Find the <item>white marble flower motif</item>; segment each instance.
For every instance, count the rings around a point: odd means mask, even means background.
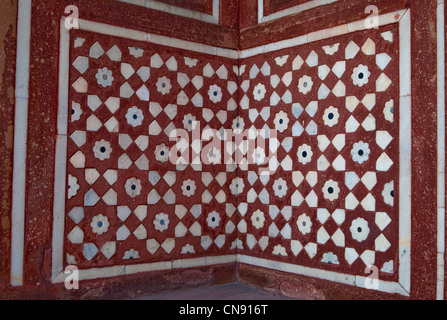
[[[288,128],[289,120],[287,113],[281,110],[281,111],[277,113],[274,120],[275,128],[275,129],[281,133],[283,133]]]
[[[354,85],[361,87],[369,82],[369,78],[371,74],[367,66],[362,64],[361,64],[355,68],[354,69],[351,78],[353,81]]]
[[[208,94],[210,99],[213,103],[217,103],[221,101],[222,99],[222,91],[220,87],[216,85],[212,85],[209,87]]]
[[[136,127],[141,125],[144,119],[143,111],[135,106],[131,107],[133,108],[129,108],[126,114],[127,123],[133,127]]]
[[[136,58],[140,58],[142,57],[144,53],[144,49],[143,49],[136,47],[128,47],[129,53],[131,55],[135,57]]]
[[[323,46],[323,50],[324,50],[326,54],[331,56],[339,50],[340,44],[341,43],[337,43],[335,44]]]
[[[196,188],[197,188],[196,185],[195,181],[191,179],[186,179],[188,180],[184,180],[181,188],[182,190],[183,195],[187,197],[190,197],[195,194]]]
[[[98,215],[93,217],[91,222],[90,225],[92,229],[93,233],[100,235],[101,235],[107,232],[110,225],[109,220],[108,222],[108,217],[101,214]]]
[[[350,231],[353,238],[354,239],[359,242],[366,240],[369,234],[370,230],[368,224],[368,223],[365,219],[361,218],[356,218],[358,219],[353,220],[351,225],[350,227]]]
[[[300,215],[297,220],[297,226],[299,231],[304,235],[305,235],[311,232],[312,222],[310,218],[307,214],[304,213]]]
[[[182,122],[185,129],[190,132],[196,128],[198,122],[196,121],[196,117],[189,113],[190,114],[185,115]]]
[[[198,61],[197,59],[186,57],[184,57],[184,59],[185,65],[186,65],[191,68],[195,67],[197,65]]]
[[[233,132],[236,134],[240,134],[244,130],[245,124],[244,120],[242,117],[238,116],[233,120],[232,126]]]
[[[133,177],[126,180],[125,188],[126,194],[127,194],[131,197],[134,198],[139,195],[140,195],[142,187],[141,184],[141,180],[134,177]]]
[[[339,265],[339,261],[337,255],[336,255],[332,252],[328,252],[323,254],[323,259],[322,257],[321,262],[327,263],[330,264],[334,264]]]
[[[109,142],[103,139],[99,140],[101,141],[96,141],[93,150],[95,158],[100,159],[98,160],[104,161],[105,159],[109,159],[111,154],[112,150],[111,146]]]
[[[331,180],[326,181],[322,189],[324,198],[330,201],[334,201],[334,200],[338,199],[339,195],[340,189],[337,182],[331,179]]]
[[[274,192],[277,197],[282,198],[286,195],[288,189],[287,184],[285,180],[281,178],[278,179],[274,181],[273,188]]]
[[[105,67],[101,69],[98,69],[98,71],[95,77],[96,77],[97,81],[98,84],[105,88],[112,85],[112,83],[114,80],[114,78],[111,70],[110,70]]]
[[[275,58],[275,61],[278,66],[282,67],[287,61],[289,57],[289,55],[281,55],[283,56],[279,56]]]
[[[360,141],[356,143],[355,142],[351,151],[351,155],[353,160],[354,161],[360,164],[361,164],[368,160],[369,158],[370,151],[368,143],[362,142],[364,141]]]
[[[330,127],[332,127],[338,124],[338,121],[340,116],[337,108],[330,106],[324,111],[323,118],[324,124]]]
[[[168,229],[169,222],[169,216],[165,213],[157,213],[159,214],[155,215],[155,220],[154,218],[153,223],[155,227],[155,229],[161,232],[162,232]]]
[[[163,95],[165,95],[169,93],[172,88],[172,85],[170,79],[165,76],[159,78],[156,84],[157,90],[159,92]]]
[[[79,120],[82,113],[81,105],[80,104],[75,102],[76,101],[72,101],[71,116],[71,122],[74,122]]]
[[[266,156],[264,148],[263,148],[259,146],[254,149],[252,156],[253,163],[257,165],[262,165],[265,161]]]
[[[186,244],[186,245],[182,247],[181,252],[181,254],[188,254],[195,253],[195,251],[194,247],[190,244]]]
[[[78,179],[75,177],[71,175],[69,175],[68,178],[68,199],[69,199],[76,195],[80,187],[78,183]]]
[[[218,149],[220,148],[212,147],[212,149],[211,147],[207,153],[207,156],[208,164],[214,164],[214,165],[222,163],[221,162],[221,151]]]
[[[386,120],[392,123],[394,122],[394,100],[392,99],[385,103],[385,106],[383,112],[384,116]]]
[[[275,246],[272,253],[276,255],[283,256],[287,256],[286,249],[281,245],[279,244]]]
[[[261,83],[258,83],[254,88],[253,93],[254,98],[256,101],[260,101],[265,98],[266,90],[265,85]]]
[[[213,211],[209,213],[206,220],[209,227],[213,229],[219,226],[221,218],[220,217],[219,213],[215,211]]]
[[[305,95],[311,91],[313,84],[312,78],[309,76],[305,75],[299,79],[298,87],[299,91]]]
[[[259,210],[254,211],[251,218],[252,224],[256,229],[260,229],[264,226],[265,218],[264,214],[262,211],[258,209]]]
[[[127,251],[126,251],[123,257],[123,260],[136,259],[140,258],[139,252],[137,250],[131,249]]]
[[[385,203],[391,206],[393,206],[394,202],[394,181],[392,181],[390,182],[385,184],[382,193],[383,198]]]
[[[306,144],[304,144],[299,147],[297,152],[298,160],[301,164],[306,164],[310,162],[312,158],[313,154],[312,150],[310,146]]]
[[[155,158],[158,161],[162,163],[165,163],[169,158],[169,147],[163,143],[158,145],[157,145],[154,152]]]
[[[232,181],[229,187],[231,192],[233,195],[237,195],[243,192],[244,188],[244,183],[241,177],[235,177]]]

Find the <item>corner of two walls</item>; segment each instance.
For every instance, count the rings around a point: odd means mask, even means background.
[[[60,51],[59,72],[58,94],[62,93],[57,110],[56,154],[49,170],[55,167],[54,204],[38,203],[38,207],[53,214],[53,226],[47,226],[43,235],[28,226],[26,232],[34,237],[34,244],[53,242],[43,263],[52,270],[51,283],[63,283],[65,266],[73,264],[80,268],[81,279],[89,283],[107,283],[109,276],[121,286],[146,271],[173,272],[185,268],[236,264],[236,277],[254,282],[253,272],[266,271],[260,283],[268,284],[279,273],[310,286],[325,287],[315,279],[326,280],[335,288],[361,288],[370,285],[365,270],[370,266],[379,279],[379,291],[409,296],[410,252],[401,238],[410,239],[409,189],[401,187],[408,172],[411,98],[407,90],[411,85],[408,69],[409,59],[409,11],[389,12],[378,29],[366,29],[362,20],[324,30],[326,25],[320,21],[321,30],[289,38],[285,35],[273,32],[256,43],[246,38],[265,26],[242,29],[243,49],[236,51],[235,32],[214,25],[207,36],[197,31],[177,37],[178,26],[203,29],[204,23],[180,18],[181,23],[170,26],[164,36],[159,34],[159,25],[140,30],[149,17],[135,14],[136,21],[124,19],[142,8],[107,14],[126,22],[124,27],[108,24],[108,17],[95,15],[92,5],[80,0],[78,4],[85,9],[81,29],[62,32]],[[176,128],[184,130],[183,138],[191,140],[190,160],[218,161],[218,145],[222,146],[223,130],[231,135],[251,129],[266,146],[256,149],[245,142],[234,152],[231,143],[221,150],[220,159],[225,160],[224,151],[246,161],[236,166],[232,163],[175,165],[166,156],[175,147],[168,134]],[[202,144],[217,147],[200,153],[200,135],[195,135],[193,125],[211,129],[215,139]],[[31,103],[37,106],[42,96],[32,96]],[[35,42],[32,58],[40,58]],[[336,289],[324,288],[328,298]],[[33,79],[34,91],[43,87]],[[44,15],[42,9],[35,7],[33,13]],[[32,177],[38,177],[40,170],[33,168]],[[57,103],[58,98],[50,95],[48,100]],[[31,108],[29,113],[36,115],[40,110]],[[32,71],[44,70],[37,65]],[[230,279],[224,271],[221,278]],[[32,31],[46,39],[39,31]]]

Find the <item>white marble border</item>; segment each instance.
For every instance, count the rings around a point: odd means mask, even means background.
[[[187,9],[169,4],[153,0],[117,0],[119,1],[131,4],[142,6],[147,8],[185,17],[195,19],[209,23],[214,24],[219,24],[220,4],[220,0],[213,0],[213,14],[211,15],[196,11]]]
[[[411,179],[412,175],[411,164],[411,155],[412,151],[411,142],[412,137],[411,122],[411,106],[412,102],[411,95],[411,22],[410,9],[402,14],[399,24],[399,77],[400,85],[399,120],[399,283],[406,292],[410,292],[411,278],[411,206],[412,202],[411,193]]]
[[[304,276],[316,278],[333,282],[364,288],[367,278],[364,276],[359,276],[346,274],[303,266],[284,262],[280,262],[251,256],[238,254],[236,260],[240,263],[266,268],[284,272],[296,274]],[[378,279],[378,291],[390,293],[395,293],[406,296],[410,294],[398,283],[385,281]]]
[[[198,43],[179,39],[155,34],[147,33],[131,29],[85,20],[80,19],[79,22],[80,29],[93,32],[135,40],[153,43],[170,47],[183,49],[206,54],[228,58],[237,60],[238,56],[238,51],[236,50],[222,48]]]
[[[249,57],[255,55],[296,46],[315,41],[367,29],[363,20],[315,32],[299,37],[245,50],[238,52],[166,37],[89,21],[80,20],[80,29],[154,43],[235,59]],[[327,271],[242,255],[225,256],[185,259],[128,266],[119,266],[81,270],[81,279],[90,279],[150,271],[183,268],[232,262],[237,261],[273,269],[311,276],[337,282],[363,287],[365,277]],[[411,31],[410,10],[406,9],[379,16],[380,26],[398,22],[400,26],[400,109],[400,185],[411,185],[411,75],[408,67],[411,63]],[[379,291],[397,293],[408,296],[410,289],[411,251],[411,188],[400,188],[399,227],[399,283],[379,281]],[[58,199],[54,205],[53,250],[53,267],[52,278],[53,282],[61,282],[66,277],[62,270],[63,252],[63,235],[64,207],[65,191],[59,191]],[[61,47],[68,41],[68,34],[61,26],[60,89],[58,122],[66,121],[68,104],[66,100],[68,96],[68,85],[63,78],[68,77],[67,69],[69,52]],[[64,125],[58,124],[58,136],[56,153],[55,184],[60,184],[57,189],[65,190],[65,175],[67,134]]]
[[[320,6],[325,5],[339,1],[340,0],[314,0],[282,10],[271,14],[264,17],[264,0],[258,0],[258,24],[265,22],[281,18],[290,15],[298,13]]]
[[[438,0],[437,13],[437,114],[438,120],[437,139],[438,143],[437,176],[437,206],[438,210],[437,243],[437,293],[436,298],[439,300],[444,300],[444,290],[445,268],[444,264],[445,254],[445,230],[446,226],[445,215],[445,165],[445,154],[446,150],[445,141],[445,127],[446,123],[445,114],[445,62],[445,33],[444,0]]]
[[[365,20],[359,20],[357,21],[324,29],[300,36],[263,45],[243,50],[239,53],[240,58],[246,58],[287,48],[290,48],[301,45],[350,33],[357,31],[367,30]],[[394,23],[400,22],[402,18],[407,12],[410,9],[403,9],[398,11],[392,12],[378,16],[379,20],[379,27]]]
[[[118,276],[128,275],[145,272],[156,271],[165,271],[169,270],[208,266],[235,263],[236,261],[236,254],[228,254],[230,255],[213,256],[194,258],[190,258],[167,261],[129,265],[120,265],[108,267],[84,269],[79,270],[79,281]],[[61,271],[60,273],[55,275],[52,280],[53,283],[63,283],[68,275]]]
[[[13,161],[12,200],[11,221],[11,267],[10,282],[12,286],[23,286],[24,241],[25,233],[25,208],[26,186],[26,152],[28,117],[29,89],[30,36],[31,34],[31,0],[19,0],[18,5],[17,33],[16,74],[15,93],[14,138]]]

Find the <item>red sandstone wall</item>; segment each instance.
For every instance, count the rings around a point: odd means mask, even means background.
[[[68,292],[60,285],[53,285],[50,281],[53,202],[53,169],[57,116],[59,29],[59,20],[66,5],[75,3],[80,9],[81,17],[85,19],[178,38],[194,42],[232,49],[245,49],[297,36],[328,27],[361,19],[364,15],[364,1],[353,1],[310,10],[303,13],[285,17],[278,21],[257,25],[257,1],[224,1],[221,6],[232,10],[223,10],[220,25],[210,25],[196,20],[186,19],[150,10],[144,10],[121,3],[114,4],[111,11],[110,1],[49,1],[33,3],[32,40],[31,44],[29,129],[25,234],[25,274],[23,287],[9,287],[10,196],[12,171],[12,138],[15,49],[15,27],[16,3],[2,5],[2,15],[0,56],[2,62],[0,66],[2,98],[0,140],[4,142],[0,149],[3,165],[0,172],[2,179],[2,197],[0,255],[0,289],[3,298],[79,297],[108,296],[117,291],[130,295],[180,287],[184,285],[195,285],[225,282],[233,279],[234,264],[192,270],[163,272],[87,281],[81,290]],[[395,1],[377,0],[370,3],[377,5],[381,13],[391,12],[409,6],[412,10],[412,84],[413,116],[412,193],[412,286],[410,299],[434,299],[436,295],[437,219],[436,190],[433,186],[436,180],[436,119],[436,78],[433,73],[436,62],[436,3],[432,1]],[[239,280],[299,297],[347,299],[358,298],[401,298],[342,285],[239,264],[236,276]],[[183,278],[204,278],[204,281],[184,283]],[[280,8],[287,8],[289,4],[282,4]]]

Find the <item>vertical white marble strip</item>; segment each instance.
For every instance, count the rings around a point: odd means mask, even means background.
[[[216,21],[217,24],[221,23],[220,22],[220,0],[213,0],[213,16]]]
[[[68,115],[68,106],[69,74],[69,31],[65,27],[64,19],[62,18],[60,28],[60,42],[59,65],[59,82],[58,105],[58,112],[57,129],[57,133],[67,135]]]
[[[258,22],[259,24],[262,23],[263,17],[264,19],[264,14],[263,10],[264,6],[264,1],[262,0],[258,0]]]
[[[10,281],[12,286],[19,286],[23,285],[23,271],[25,220],[26,171],[26,152],[28,116],[29,76],[30,46],[31,24],[31,0],[19,0],[18,5],[17,34],[16,78],[15,89],[14,141],[13,159],[14,163],[12,189],[11,232],[11,276]]]
[[[411,67],[411,25],[410,10],[408,10],[399,22],[400,62],[400,99],[399,122],[400,126],[399,149],[400,166],[399,171],[399,264],[399,282],[406,291],[410,293],[411,265],[411,178],[412,174],[411,169],[411,81],[411,72],[407,72]]]
[[[58,134],[56,140],[55,162],[54,183],[53,221],[52,246],[52,280],[62,272],[63,262],[64,223],[65,215],[66,179],[66,168],[67,146],[68,139],[67,135],[68,131],[68,114],[69,68],[69,59],[70,37],[69,30],[65,28],[64,19],[61,19],[60,32],[59,74],[58,99],[58,117],[57,122]]]
[[[52,251],[52,280],[62,272],[63,262],[64,223],[65,213],[66,182],[66,168],[67,146],[67,135],[58,135],[56,141],[55,164],[54,189],[53,218]]]
[[[437,122],[438,126],[437,135],[438,146],[437,171],[437,191],[438,195],[437,200],[437,217],[438,221],[437,232],[437,276],[437,300],[444,300],[444,275],[445,271],[444,267],[445,249],[445,166],[445,127],[446,123],[445,118],[445,32],[444,1],[438,0],[437,13],[437,109]]]

